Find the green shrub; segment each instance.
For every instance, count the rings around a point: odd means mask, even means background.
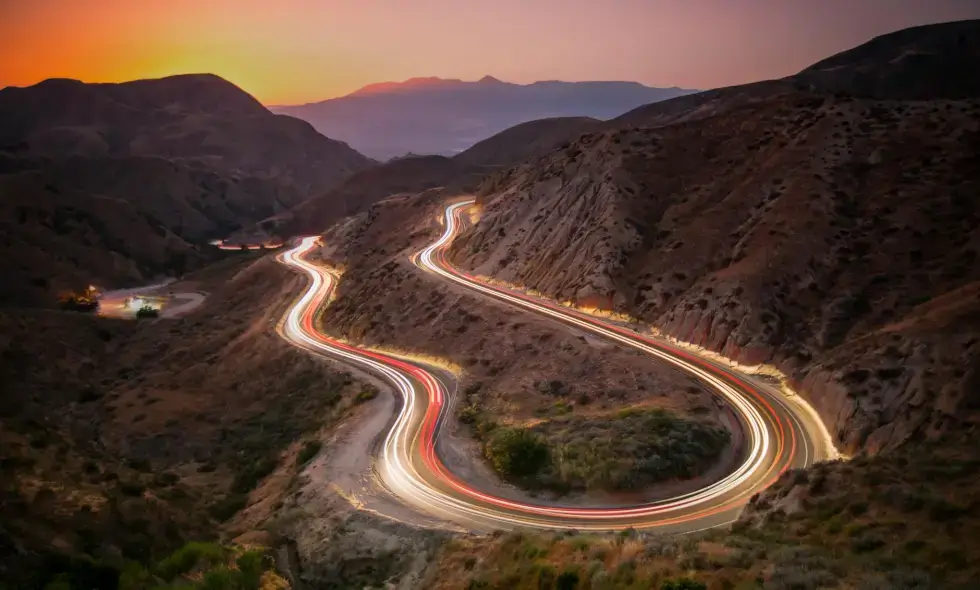
[[[232,494],[210,506],[209,510],[212,516],[217,520],[221,522],[226,521],[246,507],[247,503],[247,496],[240,494]]]
[[[159,316],[159,311],[156,309],[148,305],[143,305],[136,313],[136,318],[155,318]]]
[[[525,477],[535,474],[549,463],[549,450],[543,439],[529,430],[516,428],[499,428],[493,431],[484,449],[485,455],[496,470],[504,476],[517,477]]]
[[[304,465],[315,457],[320,451],[322,447],[322,442],[318,440],[306,442],[298,454],[296,462],[297,466],[301,466]]]
[[[142,590],[153,587],[154,577],[147,569],[140,564],[135,562],[131,562],[125,566],[120,575],[118,589],[121,590]]]
[[[266,456],[258,459],[245,467],[237,473],[231,487],[232,491],[241,494],[248,493],[258,485],[258,482],[274,471],[278,463],[277,458],[270,456]]]
[[[165,580],[170,581],[179,576],[187,573],[199,565],[205,566],[223,563],[228,558],[228,550],[215,543],[190,542],[157,564],[155,571],[157,575]]]
[[[145,486],[138,482],[120,482],[118,486],[121,492],[126,495],[137,497],[142,495],[145,490]]]
[[[266,553],[262,550],[254,549],[243,553],[236,559],[236,564],[241,575],[242,586],[249,589],[258,587],[262,573],[268,568],[269,564]]]
[[[458,414],[458,420],[463,424],[471,425],[476,424],[479,417],[480,411],[478,407],[471,405],[460,410]]]
[[[555,570],[549,565],[542,565],[538,571],[538,588],[541,590],[549,590],[554,586],[556,579]]]
[[[501,429],[484,437],[486,456],[501,475],[516,477],[536,476],[523,482],[533,487],[545,488],[562,493],[574,490],[627,490],[640,489],[668,479],[694,477],[713,463],[728,443],[730,436],[727,430],[709,423],[682,418],[659,409],[626,408],[607,418],[567,415],[537,424],[519,439],[515,434],[515,429]],[[534,469],[515,469],[510,460],[515,454],[519,457],[529,453],[519,449],[536,448],[527,441],[536,441],[544,448],[534,455]]]
[[[578,587],[580,580],[577,570],[573,569],[567,569],[558,576],[555,586],[556,590],[574,590]]]
[[[154,480],[155,484],[161,486],[167,487],[171,486],[175,484],[180,480],[179,476],[174,473],[170,472],[163,472],[156,476]]]
[[[662,582],[660,588],[662,590],[706,590],[706,585],[703,583],[690,578],[682,577],[681,578],[667,579]]]
[[[355,396],[355,403],[363,403],[375,399],[379,394],[378,390],[374,388],[370,388],[362,391]]]
[[[218,568],[204,574],[200,588],[203,590],[237,590],[242,589],[240,572],[234,571],[227,568]]]

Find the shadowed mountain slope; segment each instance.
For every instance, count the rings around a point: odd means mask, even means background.
[[[71,80],[49,80],[31,87],[0,89],[0,207],[9,212],[0,223],[8,256],[3,257],[4,275],[10,278],[0,290],[0,303],[22,305],[49,304],[59,290],[94,283],[102,285],[135,285],[186,270],[204,259],[199,244],[284,210],[335,186],[348,176],[375,163],[344,144],[322,136],[304,121],[270,113],[250,95],[214,75],[190,75],[117,84],[86,84]]]

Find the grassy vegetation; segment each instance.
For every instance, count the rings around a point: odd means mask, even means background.
[[[379,394],[378,389],[372,386],[365,386],[365,389],[358,393],[355,397],[354,402],[357,403],[363,403],[375,399]]]
[[[628,409],[609,416],[561,415],[527,429],[497,427],[494,423],[482,419],[477,408],[471,406],[461,410],[459,417],[462,422],[475,426],[476,433],[483,443],[484,454],[496,471],[506,478],[528,487],[565,492],[576,490],[636,490],[673,478],[691,478],[714,463],[731,437],[726,429],[706,423],[685,419],[659,409]]]
[[[484,445],[484,454],[498,473],[510,478],[526,478],[535,476],[550,463],[549,449],[543,438],[529,430],[517,428],[498,428],[491,433]]]
[[[40,590],[84,590],[116,588],[120,590],[285,590],[289,585],[274,572],[274,562],[264,548],[235,547],[203,542],[190,542],[160,561],[144,564],[134,561],[98,561],[91,559],[78,559],[56,565],[52,570],[40,573],[37,579],[29,585]],[[7,588],[0,581],[0,588]]]
[[[540,533],[515,533],[457,539],[447,544],[438,564],[439,579],[465,580],[462,584],[446,583],[436,588],[535,589],[624,590],[628,589],[785,590],[815,590],[824,588],[887,589],[973,589],[980,574],[980,562],[970,557],[980,553],[980,460],[973,458],[975,444],[968,436],[959,441],[948,438],[935,443],[920,443],[903,450],[844,462],[821,463],[806,471],[792,471],[783,475],[768,491],[752,501],[740,521],[732,527],[681,537],[665,537],[628,530],[618,534]]]
[[[511,533],[491,538],[460,539],[447,544],[438,566],[443,578],[466,580],[460,584],[447,584],[439,587],[496,590],[751,590],[816,590],[822,588],[900,588],[919,589],[956,586],[932,586],[933,579],[928,573],[896,563],[883,570],[878,562],[868,556],[834,552],[819,546],[797,543],[764,530],[745,529],[733,534],[726,530],[711,531],[691,537],[664,537],[627,531],[619,534],[537,533]]]
[[[322,447],[322,442],[318,440],[307,441],[297,455],[296,464],[300,466],[304,465],[315,457],[320,451]]]
[[[817,545],[834,555],[846,555],[869,564],[881,572],[912,570],[941,583],[937,587],[949,588],[970,587],[980,573],[980,563],[971,557],[980,553],[980,483],[976,476],[980,463],[971,440],[944,440],[874,457],[859,457],[849,462],[821,464],[810,470],[786,475],[765,495],[754,500],[751,506],[754,512],[764,515],[765,530],[789,543],[805,543]],[[798,498],[798,509],[784,499],[789,497]]]

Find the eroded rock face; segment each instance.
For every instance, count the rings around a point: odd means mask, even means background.
[[[811,400],[845,450],[879,450],[939,433],[966,417],[962,410],[971,405],[966,373],[979,357],[980,213],[975,195],[980,187],[980,101],[879,101],[783,93],[706,118],[654,129],[621,129],[583,136],[568,147],[494,176],[480,188],[480,220],[454,244],[453,259],[462,267],[584,305],[608,307],[635,315],[676,337],[706,347],[745,364],[773,363],[787,373]]]

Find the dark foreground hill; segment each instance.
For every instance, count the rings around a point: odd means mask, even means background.
[[[82,284],[135,284],[178,271],[200,258],[197,245],[295,205],[314,194],[332,188],[349,175],[374,163],[340,142],[324,137],[303,121],[270,113],[248,94],[216,76],[194,75],[119,84],[85,84],[71,80],[49,80],[28,88],[7,88],[0,91],[0,205],[7,213],[2,220],[5,255],[2,262],[6,276],[0,302],[22,304],[50,302],[59,289]]]

